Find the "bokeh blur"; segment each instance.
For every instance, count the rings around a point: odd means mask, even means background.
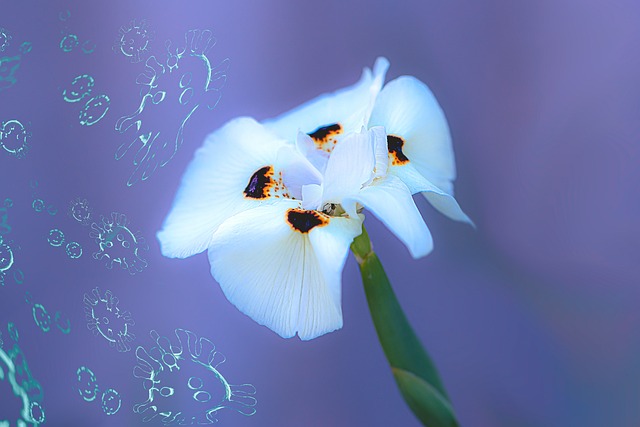
[[[180,261],[162,258],[155,235],[169,209],[184,170],[205,136],[232,118],[247,115],[262,120],[281,113],[317,95],[354,83],[379,55],[390,59],[389,80],[408,73],[430,85],[449,119],[458,167],[456,197],[478,229],[452,222],[416,198],[435,238],[435,251],[424,259],[412,260],[406,248],[369,214],[369,234],[412,324],[441,371],[462,427],[640,426],[640,3],[631,0],[451,1],[287,1],[283,0],[82,2],[30,1],[0,3],[0,59],[0,117],[7,146],[0,148],[0,201],[11,199],[0,212],[5,268],[11,252],[14,264],[5,271],[0,293],[0,331],[4,350],[15,348],[6,325],[11,321],[19,332],[19,347],[41,389],[47,426],[158,426],[158,419],[147,424],[133,406],[147,401],[144,379],[134,375],[136,349],[156,346],[151,330],[177,343],[176,328],[208,338],[227,359],[218,369],[231,384],[252,384],[256,390],[255,415],[244,416],[232,407],[218,412],[220,426],[419,426],[399,395],[371,323],[356,263],[350,258],[343,276],[344,329],[309,342],[282,338],[243,315],[227,301],[210,274],[205,254]],[[86,316],[95,287],[117,298],[119,308],[130,313],[128,350],[97,333]],[[182,126],[182,143],[162,168],[145,162],[134,142],[175,135]],[[131,232],[130,249],[117,256],[94,255],[112,212],[120,214],[114,224]],[[176,54],[195,29],[214,71],[215,94],[204,92],[200,47]],[[14,419],[21,408],[7,381],[0,381],[0,419]],[[78,368],[89,367],[98,385],[97,399],[88,402],[78,390]],[[189,73],[184,79],[169,67],[145,68],[147,58],[164,56],[169,49]],[[70,203],[78,200],[90,206],[92,222],[69,215]],[[115,414],[100,400],[108,389],[118,390],[122,405]],[[130,271],[121,268],[123,257],[133,260]],[[193,95],[182,93],[191,84]]]

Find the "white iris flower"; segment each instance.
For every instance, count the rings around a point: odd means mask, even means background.
[[[411,196],[422,191],[433,206],[452,219],[470,222],[453,197],[455,166],[449,130],[443,113],[430,90],[414,77],[403,76],[382,87],[389,61],[379,57],[372,71],[366,68],[358,84],[332,94],[324,95],[280,117],[261,124],[250,118],[234,119],[209,136],[186,171],[172,209],[158,235],[164,256],[183,258],[207,250],[213,275],[230,301],[244,313],[284,337],[298,335],[303,341],[342,328],[341,293],[341,275],[351,242],[362,232],[363,208],[373,213],[407,246],[413,257],[421,257],[430,252],[433,246],[431,235]]]

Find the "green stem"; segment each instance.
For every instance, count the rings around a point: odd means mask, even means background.
[[[363,233],[352,242],[351,248],[359,264],[365,291],[373,322],[383,349],[403,397],[414,413],[428,427],[448,427],[457,426],[457,422],[446,392],[436,368],[409,323],[397,299],[380,261],[373,250],[367,233],[363,226]]]

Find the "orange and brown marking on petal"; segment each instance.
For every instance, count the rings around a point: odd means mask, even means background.
[[[245,198],[262,199],[269,197],[271,187],[273,187],[275,183],[272,177],[273,177],[274,171],[272,166],[264,166],[255,172],[251,177],[248,184],[244,190]]]
[[[331,153],[337,141],[336,137],[343,133],[343,127],[338,123],[320,127],[314,131],[308,134],[313,140],[317,148],[324,151]]]
[[[294,230],[303,234],[307,233],[316,227],[326,226],[329,222],[329,217],[326,215],[320,212],[312,210],[296,209],[289,209],[286,213],[286,221]]]
[[[277,173],[277,178],[272,182],[274,182],[271,193],[275,198],[291,198],[291,197],[284,183],[282,171]]]
[[[405,155],[402,150],[405,142],[402,138],[394,135],[388,135],[387,138],[388,150],[392,161],[392,165],[397,166],[403,165],[409,162],[409,159]]]

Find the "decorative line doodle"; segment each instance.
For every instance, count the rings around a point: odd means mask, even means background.
[[[35,323],[43,332],[48,332],[51,330],[52,320],[50,315],[42,304],[36,303],[33,301],[33,297],[31,293],[27,291],[25,294],[25,302],[32,307],[32,312]],[[71,326],[69,318],[65,316],[59,311],[57,311],[54,316],[53,323],[62,333],[66,335],[70,333],[71,329]]]
[[[86,199],[78,198],[70,202],[68,210],[68,215],[72,218],[77,222],[84,226],[89,226],[91,222],[92,216],[92,209],[89,205]]]
[[[38,196],[38,188],[39,184],[37,180],[31,180],[30,185],[32,192],[33,201],[32,203],[32,207],[36,212],[40,213],[46,211],[52,216],[56,215],[58,210],[55,206],[51,204],[47,206],[44,200]]]
[[[143,415],[143,422],[148,422],[157,418],[165,425],[198,425],[215,423],[217,413],[225,408],[232,409],[247,417],[256,413],[255,387],[251,384],[231,385],[219,370],[219,366],[225,361],[225,357],[215,349],[214,343],[205,338],[199,338],[192,332],[182,329],[175,329],[177,344],[172,343],[169,338],[160,336],[155,330],[150,332],[151,337],[156,343],[148,351],[140,345],[136,350],[137,363],[133,372],[135,377],[142,380],[144,389],[148,392],[147,401],[134,405],[134,412]],[[190,405],[185,406],[188,401]]]
[[[12,37],[8,32],[7,30],[1,27],[0,28],[0,52],[3,52],[10,44]]]
[[[75,50],[79,46],[81,46],[81,51],[85,54],[90,54],[94,52],[96,48],[96,43],[90,39],[84,40],[82,43],[78,36],[70,31],[68,26],[65,24],[61,32],[61,39],[59,45],[60,49],[65,53],[69,53]],[[59,13],[58,17],[60,22],[66,23],[70,18],[71,14],[69,10],[66,10]]]
[[[15,268],[15,249],[13,243],[4,241],[2,234],[0,234],[0,285],[4,285],[6,276],[12,271],[13,278],[16,284],[22,284],[24,280],[24,273],[19,269]]]
[[[216,42],[210,30],[190,30],[185,35],[184,45],[173,49],[171,41],[166,41],[166,55],[161,58],[162,63],[154,56],[150,56],[145,63],[145,71],[137,77],[136,82],[141,88],[141,99],[136,111],[119,119],[114,127],[121,135],[130,130],[129,141],[120,145],[115,154],[116,160],[120,160],[130,152],[135,152],[133,159],[134,169],[127,182],[128,187],[147,179],[160,167],[165,167],[175,155],[183,142],[185,127],[202,104],[211,110],[216,107],[221,97],[221,90],[226,82],[226,74],[230,62],[227,58],[213,68],[207,55]],[[181,107],[181,112],[176,116],[175,103]],[[170,117],[177,117],[177,121],[166,120]],[[174,95],[179,90],[179,96]]]
[[[132,275],[143,271],[148,265],[147,261],[143,257],[143,252],[149,251],[149,246],[140,234],[131,230],[126,215],[116,212],[112,212],[110,217],[100,216],[100,222],[92,222],[90,236],[94,239],[98,246],[98,250],[93,255],[94,259],[103,261],[107,269],[112,269],[114,264],[119,264],[121,268],[127,271]]]
[[[110,97],[104,94],[99,94],[88,99],[79,113],[79,123],[84,126],[91,126],[99,122],[108,112],[110,104]],[[62,95],[65,102],[72,103],[79,102],[90,95],[95,85],[95,81],[93,77],[87,74],[83,74],[75,77],[69,86],[63,90]]]
[[[1,148],[10,155],[16,158],[21,159],[25,157],[30,148],[29,141],[32,135],[29,129],[29,123],[26,128],[19,120],[9,120],[1,123],[0,130],[0,148]]]
[[[131,349],[130,342],[135,339],[135,335],[131,332],[131,328],[135,323],[128,311],[121,310],[119,306],[119,301],[109,289],[102,295],[97,287],[89,294],[84,294],[85,314],[88,329],[92,331],[94,335],[103,337],[108,342],[110,346],[116,348],[120,352],[126,352]]]
[[[68,257],[72,259],[76,259],[80,258],[83,252],[82,247],[79,243],[74,241],[70,242],[66,242],[64,233],[58,229],[51,229],[48,234],[47,240],[51,246],[56,247],[60,247],[66,243],[65,250]]]
[[[94,402],[100,391],[95,374],[89,368],[82,366],[76,371],[77,381],[76,387],[80,395],[86,402]],[[100,401],[102,411],[107,415],[114,415],[120,410],[122,402],[120,395],[115,389],[109,388],[103,392]]]
[[[136,63],[140,62],[145,58],[149,51],[150,45],[154,37],[154,33],[150,29],[145,20],[133,20],[126,25],[121,27],[119,31],[119,35],[117,40],[113,47],[114,52],[121,53],[124,57],[129,58],[132,63]]]
[[[9,335],[13,342],[13,347],[5,349],[0,349],[0,381],[8,381],[15,397],[19,399],[21,403],[21,409],[19,414],[15,414],[17,419],[9,420],[0,420],[0,425],[12,425],[25,426],[27,425],[36,427],[45,422],[45,413],[41,403],[44,396],[42,387],[38,381],[33,377],[24,354],[18,345],[18,331],[13,323],[9,323],[8,326]],[[2,418],[7,414],[1,414]]]
[[[0,57],[0,92],[13,86],[16,84],[17,80],[16,74],[20,67],[24,56],[32,50],[32,44],[29,42],[23,42],[20,46],[17,54],[9,56]]]

